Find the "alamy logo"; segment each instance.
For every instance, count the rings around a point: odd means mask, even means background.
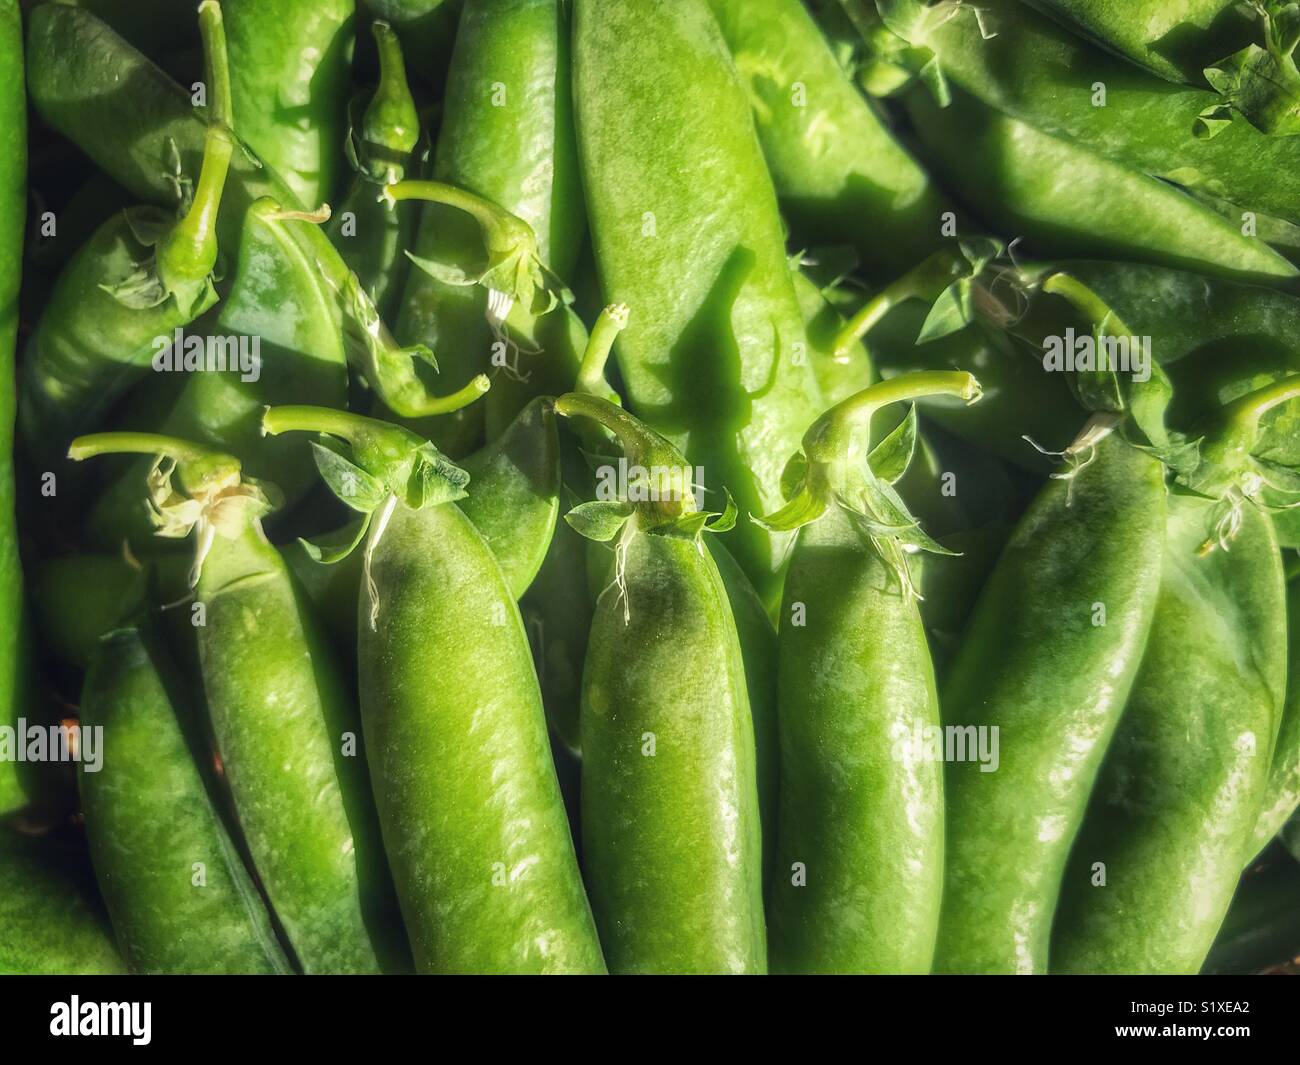
[[[98,772],[102,766],[103,754],[102,726],[83,727],[75,723],[44,726],[37,724],[28,725],[25,718],[19,717],[14,725],[0,726],[0,762],[80,762],[85,772]]]
[[[186,334],[182,328],[177,328],[171,337],[158,336],[153,339],[154,355],[151,363],[155,372],[231,372],[240,374],[240,380],[249,383],[259,381],[261,361],[259,336]]]
[[[1077,334],[1073,327],[1068,327],[1063,336],[1047,336],[1043,342],[1044,353],[1043,364],[1046,371],[1110,371],[1130,373],[1134,382],[1149,382],[1151,375],[1151,336],[1107,336],[1097,339],[1090,333]]]
[[[694,499],[697,509],[703,509],[702,491],[703,471],[701,467],[679,466],[650,466],[630,465],[626,459],[619,459],[617,464],[605,464],[596,469],[596,498],[604,502],[625,501],[635,503],[642,502],[681,501],[689,496]]]
[[[134,1045],[148,1045],[151,1040],[151,1003],[99,1002],[83,1002],[74,994],[68,1002],[54,1002],[51,1006],[50,1034],[54,1036],[130,1036]]]

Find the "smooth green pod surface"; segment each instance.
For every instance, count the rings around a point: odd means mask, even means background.
[[[125,628],[105,635],[92,657],[82,694],[80,726],[99,730],[102,764],[93,772],[84,759],[78,767],[79,788],[93,862],[119,945],[133,972],[159,974],[267,974],[291,971],[274,933],[267,910],[213,804],[169,692],[159,653],[136,628]]]
[[[363,598],[358,620],[361,706],[374,791],[389,859],[418,970],[433,973],[601,973],[605,968],[579,870],[551,755],[540,694],[518,608],[487,546],[459,507],[443,504],[415,512],[398,503],[374,551],[371,569],[378,595],[372,628],[372,605]]]
[[[763,973],[767,966],[762,897],[761,831],[754,763],[754,740],[739,641],[720,575],[709,553],[686,537],[638,532],[627,545],[621,587],[608,589],[596,606],[584,673],[581,720],[582,768],[582,830],[589,891],[610,970],[615,973]]]
[[[1215,535],[1216,505],[1211,500],[1171,495],[1161,586],[1147,647],[1123,717],[1106,756],[1064,878],[1051,946],[1051,970],[1066,973],[1194,974],[1201,968],[1231,901],[1250,843],[1266,781],[1286,680],[1286,611],[1282,566],[1268,518],[1248,504],[1229,550],[1216,549],[1203,556],[1202,546]]]
[[[997,741],[997,761],[950,760],[945,768],[947,867],[935,966],[938,971],[965,973],[1032,973],[1046,971],[1051,925],[1064,868],[1103,755],[1128,696],[1150,628],[1159,583],[1165,490],[1160,463],[1112,435],[1097,444],[1095,458],[1069,480],[1049,482],[1023,516],[982,592],[944,684],[941,701],[944,727],[958,727],[967,747],[983,735],[986,751]]]
[[[195,627],[203,683],[216,739],[242,830],[261,881],[300,965],[306,973],[378,973],[386,951],[379,928],[390,891],[357,732],[358,721],[319,625],[290,578],[285,563],[254,524],[233,540],[218,535],[202,569],[195,595],[204,617]]]
[[[927,973],[933,957],[944,871],[943,766],[925,756],[929,735],[939,726],[939,708],[929,651],[916,602],[843,511],[833,505],[821,519],[800,529],[786,580],[781,622],[778,709],[781,744],[781,791],[777,855],[769,907],[773,970],[786,972]]]
[[[127,970],[117,949],[83,851],[55,840],[29,838],[0,826],[0,973],[11,975],[64,975],[123,974]]]

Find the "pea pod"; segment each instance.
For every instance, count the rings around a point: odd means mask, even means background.
[[[100,730],[102,763],[92,771],[85,759],[79,763],[78,782],[94,866],[120,947],[132,970],[141,973],[287,973],[290,968],[272,929],[269,915],[211,801],[171,697],[166,668],[155,645],[136,627],[108,632],[91,657],[81,704],[80,728]]]
[[[332,198],[338,186],[355,24],[355,0],[223,0],[227,16],[232,62],[232,88],[236,119],[242,138],[294,193],[293,205],[311,209]]]
[[[1293,16],[1284,0],[1266,0],[1249,8],[1224,0],[1199,0],[1171,7],[1156,1],[1086,3],[1082,0],[1035,0],[1038,6],[1067,25],[1074,26],[1103,46],[1140,64],[1166,80],[1215,89],[1221,103],[1207,107],[1194,128],[1200,136],[1211,135],[1236,111],[1264,133],[1291,136],[1300,131],[1300,75],[1295,67]]]
[[[33,9],[28,20],[29,90],[34,107],[52,128],[67,136],[102,169],[135,195],[159,203],[174,203],[177,184],[196,167],[204,139],[205,115],[193,108],[189,94],[88,12],[60,4],[43,4]],[[448,410],[481,394],[481,386],[450,396],[433,394],[417,373],[414,364],[436,362],[426,347],[398,347],[362,286],[318,224],[319,217],[286,217],[284,232],[303,260],[315,266],[323,291],[329,293],[333,320],[342,324],[349,362],[391,410],[411,418]],[[263,196],[289,208],[297,198],[280,177],[241,150],[232,156],[228,184],[216,222],[223,251],[238,259],[246,211]]]
[[[0,827],[0,972],[8,974],[49,975],[123,974],[126,969],[113,940],[83,849],[60,840],[27,838],[6,827]]]
[[[329,233],[347,263],[357,276],[382,317],[388,318],[407,275],[405,250],[411,246],[416,218],[411,205],[390,210],[382,201],[380,189],[402,180],[413,167],[413,155],[421,137],[415,103],[407,83],[406,69],[397,35],[387,23],[377,20],[371,25],[380,61],[379,83],[369,97],[358,96],[349,111],[351,123],[346,143],[347,155],[355,172],[349,192],[331,219]]]
[[[221,200],[233,147],[229,132],[230,96],[221,9],[214,0],[199,5],[215,119],[205,134],[203,166],[191,205],[178,222],[169,222],[164,212],[142,207],[127,211],[103,225],[62,271],[34,332],[23,364],[21,415],[24,437],[43,459],[59,454],[77,429],[96,426],[110,405],[146,373],[158,349],[156,338],[170,338],[214,304],[217,297],[212,275],[217,257],[215,219]]]
[[[907,108],[925,149],[925,157],[952,187],[960,187],[973,209],[1000,232],[1024,238],[1029,247],[1046,256],[1092,257],[1162,264],[1233,279],[1275,284],[1294,281],[1300,271],[1261,239],[1243,234],[1240,223],[1230,220],[1174,186],[993,109],[956,87],[943,107],[936,106],[927,87],[919,85],[906,94]],[[963,181],[973,167],[982,175],[979,182]],[[1072,176],[1068,186],[1058,180],[1063,172]]]
[[[122,556],[83,554],[45,560],[36,571],[32,586],[32,600],[37,626],[44,644],[61,660],[84,669],[96,651],[101,636],[126,624],[144,609],[149,591],[149,575],[144,568]],[[68,609],[71,603],[76,603],[76,610]]]
[[[1202,545],[1214,538],[1214,503],[1174,494],[1170,496],[1161,588],[1148,644],[1122,720],[1109,749],[1064,878],[1051,945],[1051,968],[1058,972],[1194,974],[1200,969],[1228,908],[1249,848],[1267,777],[1286,676],[1286,616],[1282,567],[1268,519],[1252,507],[1245,510],[1230,551],[1204,552]]]
[[[776,202],[744,96],[718,27],[704,0],[639,4],[577,3],[574,27],[574,82],[580,155],[593,244],[606,300],[642,309],[620,336],[616,352],[630,407],[701,467],[709,487],[731,490],[742,510],[763,513],[779,507],[781,466],[821,407],[787,263]],[[766,603],[776,599],[784,540],[751,525],[741,525],[729,545]],[[704,227],[712,234],[706,244],[698,239]]]
[[[887,485],[900,479],[915,446],[915,417],[885,439],[865,466],[871,417],[880,407],[924,394],[946,393],[971,403],[979,397],[978,383],[967,373],[919,373],[870,387],[830,409],[808,429],[799,457],[800,480],[786,507],[763,522],[797,532],[784,592],[779,643],[778,690],[781,780],[776,863],[769,908],[773,968],[785,972],[929,972],[934,950],[943,877],[943,776],[940,762],[926,757],[928,735],[939,727],[939,708],[931,660],[903,550],[940,550],[927,536],[907,531],[906,508]]]
[[[1247,858],[1254,858],[1277,834],[1300,806],[1300,583],[1293,580],[1288,585],[1286,596],[1286,611],[1288,619],[1288,667],[1286,695],[1268,780],[1264,792],[1261,811],[1255,825]]]
[[[647,501],[603,500],[578,506],[568,517],[584,534],[605,541],[618,538],[615,581],[596,604],[586,659],[581,712],[583,845],[593,908],[612,973],[760,973],[766,970],[760,813],[755,771],[754,731],[735,622],[717,566],[697,540],[712,516],[696,508],[690,471],[672,445],[618,407],[599,397],[572,393],[558,399],[556,411],[565,417],[591,419],[615,433],[630,469],[644,469],[658,487]],[[712,523],[725,527],[733,511]]]
[[[468,0],[463,9],[448,77],[446,99],[431,176],[479,196],[521,220],[535,235],[535,256],[562,277],[572,272],[584,229],[568,84],[568,15],[558,0]],[[455,275],[479,270],[483,243],[474,220],[451,204],[430,203],[424,208],[412,253],[419,268],[409,273],[395,329],[401,338],[428,343],[442,354],[449,388],[491,369],[499,387],[515,376],[526,386],[543,348],[568,341],[563,311],[554,322],[533,324],[532,298],[497,280],[485,285],[466,285]],[[474,447],[487,408],[480,404],[424,428],[460,454]],[[519,395],[493,418],[499,434],[531,396],[546,393],[534,387],[509,389]],[[518,336],[520,326],[526,332],[559,328],[558,335]],[[507,335],[506,317],[514,316],[513,337]]]
[[[753,107],[756,126],[776,190],[797,239],[813,244],[849,242],[859,253],[867,273],[888,279],[939,246],[943,213],[952,210],[921,167],[902,146],[844,72],[800,0],[709,0]]]
[[[21,19],[16,0],[6,0],[0,4],[0,69],[6,73],[0,80],[0,199],[0,724],[10,726],[18,715],[19,663],[19,638],[22,610],[21,574],[14,510],[13,452],[14,392],[14,352],[18,319],[18,299],[21,277],[21,254],[26,208],[26,113],[24,92]],[[15,763],[0,763],[0,811],[7,811],[23,803],[23,791]]]
[[[1243,123],[1230,123],[1211,138],[1188,137],[1201,115],[1221,106],[1214,92],[1174,86],[1096,48],[1015,0],[984,0],[978,5],[927,4],[925,0],[876,0],[887,27],[907,44],[906,58],[930,64],[930,79],[937,84],[935,73],[1006,114],[1051,135],[1068,139],[1122,165],[1295,221],[1300,213],[1300,140],[1267,136]]]
[[[346,355],[328,291],[322,287],[315,261],[305,258],[286,227],[300,223],[273,200],[261,199],[247,210],[232,287],[205,331],[220,344],[229,361],[227,370],[162,375],[142,388],[119,418],[120,424],[153,424],[165,435],[191,439],[237,455],[252,476],[272,478],[289,505],[301,498],[315,478],[309,459],[281,441],[265,438],[259,430],[262,407],[287,398],[311,399],[324,405],[343,406],[347,397]],[[105,487],[87,522],[90,540],[109,548],[128,538],[139,549],[148,549],[153,532],[140,496],[151,463],[146,459],[132,463]],[[178,353],[172,369],[179,369],[184,360]],[[170,377],[184,382],[178,393]]]
[[[959,728],[967,746],[983,735],[986,753],[998,739],[997,770],[985,771],[992,758],[949,762],[946,772],[948,858],[935,966],[940,972],[1029,973],[1046,970],[1051,925],[1065,864],[1107,744],[1127,699],[1151,625],[1159,579],[1166,493],[1160,463],[1115,436],[1091,432],[1072,455],[1092,459],[1069,479],[1052,481],[1038,495],[1018,525],[981,594],[940,696],[945,729]]]
[[[582,884],[546,734],[542,705],[520,616],[497,563],[469,520],[452,501],[462,494],[468,477],[428,444],[399,427],[321,408],[271,408],[264,417],[268,433],[302,430],[329,433],[346,474],[363,485],[370,514],[364,524],[366,589],[358,611],[360,695],[372,783],[389,858],[418,970],[425,972],[526,973],[603,972],[604,963]],[[329,473],[330,486],[348,498],[342,478]]]
[[[267,496],[255,481],[241,479],[238,460],[200,445],[142,433],[106,433],[77,439],[69,455],[76,460],[120,452],[160,456],[150,478],[151,503],[163,535],[196,534],[196,560],[190,579],[195,597],[195,636],[200,670],[212,724],[242,830],[258,874],[300,966],[306,972],[377,972],[397,949],[370,932],[382,919],[389,889],[357,739],[355,715],[317,621],[295,587],[280,555],[265,539],[258,520],[269,508]]]
[[[778,652],[777,634],[764,606],[743,570],[717,538],[711,537],[705,542],[718,571],[737,630],[754,737],[755,766],[764,858],[764,883],[769,885],[776,856],[776,836],[780,779],[780,745],[777,714],[776,691]]]

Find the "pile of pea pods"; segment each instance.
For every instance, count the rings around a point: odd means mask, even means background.
[[[0,973],[1216,974],[1300,970],[1300,94],[1296,4],[1262,0],[202,0],[0,0]]]

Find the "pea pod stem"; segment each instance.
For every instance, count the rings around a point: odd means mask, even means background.
[[[648,466],[655,464],[670,466],[685,466],[685,460],[670,443],[622,407],[601,396],[572,392],[557,398],[555,408],[557,413],[567,418],[575,417],[589,419],[606,429],[615,436],[630,463]]]
[[[1051,275],[1042,284],[1042,290],[1047,293],[1058,295],[1065,299],[1100,331],[1104,329],[1108,335],[1127,335],[1131,332],[1099,295],[1069,273],[1059,272]]]
[[[73,439],[68,450],[68,457],[76,462],[107,455],[140,454],[159,456],[172,459],[179,463],[191,463],[205,461],[223,461],[239,468],[238,460],[206,446],[159,434],[127,431],[118,431],[84,435]]]
[[[282,405],[265,408],[261,425],[265,434],[274,436],[289,432],[302,431],[328,434],[353,444],[368,442],[385,433],[406,436],[406,431],[399,427],[344,410],[304,405]]]
[[[617,337],[628,324],[630,312],[626,304],[612,304],[604,308],[598,317],[589,337],[575,381],[575,391],[597,396],[618,403],[619,397],[606,381],[605,372],[612,346]]]
[[[846,322],[834,339],[834,358],[841,359],[847,357],[856,343],[893,308],[912,298],[933,300],[969,266],[966,259],[958,250],[942,249],[928,257],[915,267],[880,291]]]
[[[514,237],[517,230],[521,227],[531,233],[526,223],[507,211],[485,199],[456,186],[438,181],[409,179],[385,186],[382,197],[391,205],[408,200],[416,200],[443,204],[462,211],[473,217],[490,236]]]
[[[203,161],[194,197],[189,209],[157,249],[158,274],[170,288],[180,281],[204,281],[215,267],[217,255],[217,218],[233,153],[231,86],[225,35],[220,5],[214,0],[204,0],[199,9],[199,18],[206,60],[208,88],[211,98],[212,121],[205,131]]]
[[[805,453],[810,461],[831,462],[846,453],[855,435],[865,426],[869,426],[871,416],[882,407],[898,402],[906,402],[934,396],[953,396],[970,404],[976,402],[982,394],[979,383],[972,374],[962,371],[918,371],[877,383],[850,396],[823,414],[806,432],[803,443]]]

